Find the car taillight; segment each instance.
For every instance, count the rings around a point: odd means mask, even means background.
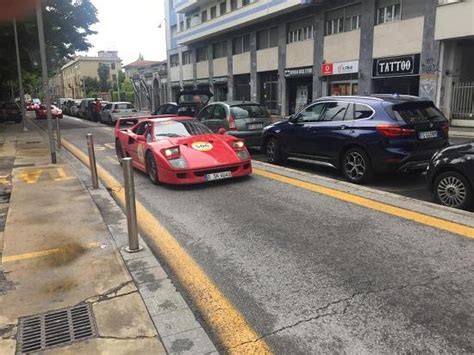
[[[232,146],[235,151],[240,151],[245,149],[245,145],[243,141],[239,140],[237,140],[232,142]]]
[[[443,124],[442,128],[443,132],[447,135],[449,135],[449,125],[450,124],[447,123]]]
[[[162,152],[166,158],[166,159],[171,160],[180,158],[180,150],[178,146],[174,147],[168,148],[167,149],[163,149]]]
[[[228,122],[229,120],[229,130],[233,131],[237,130],[235,117],[234,114],[230,114],[229,118]]]
[[[380,125],[376,126],[377,133],[378,132],[384,136],[387,137],[391,138],[404,137],[412,136],[416,134],[416,132],[414,129],[402,128],[401,126],[397,125]]]

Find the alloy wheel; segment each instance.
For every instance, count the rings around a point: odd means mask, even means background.
[[[352,180],[358,180],[362,179],[365,173],[367,168],[366,166],[366,162],[363,156],[357,151],[354,151],[350,153],[345,157],[344,168],[347,176]]]
[[[266,151],[267,159],[269,162],[274,163],[276,159],[276,155],[277,145],[275,139],[270,139],[267,144],[266,147]]]
[[[158,180],[157,175],[157,170],[156,163],[154,158],[151,154],[147,154],[147,159],[146,157],[147,165],[147,170],[149,177],[152,182],[156,184]]]
[[[467,194],[467,190],[465,184],[458,178],[454,176],[446,176],[439,181],[437,188],[437,194],[441,202],[445,205],[451,207],[459,207],[465,202]]]

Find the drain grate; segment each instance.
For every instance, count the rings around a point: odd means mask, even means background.
[[[19,353],[25,353],[36,352],[59,346],[69,345],[75,342],[86,340],[97,336],[97,332],[96,325],[91,308],[90,304],[84,304],[67,308],[27,317],[20,318],[17,339],[17,349]]]

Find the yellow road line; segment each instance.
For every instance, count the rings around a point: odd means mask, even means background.
[[[284,183],[301,188],[324,195],[343,201],[402,218],[439,229],[469,238],[474,239],[474,228],[464,225],[452,222],[439,218],[408,210],[359,196],[329,188],[319,185],[259,169],[255,167],[253,170],[254,174]]]
[[[63,247],[59,248],[56,248],[39,251],[20,254],[9,256],[2,256],[2,263],[5,263],[18,261],[48,256],[52,255],[65,253],[67,251],[67,247]],[[99,243],[93,242],[85,245],[86,248],[92,248],[96,247]]]
[[[239,310],[237,310],[197,263],[181,246],[176,240],[141,203],[136,201],[137,216],[141,230],[147,235],[155,245],[160,253],[186,290],[199,310],[203,318],[217,336],[222,345],[229,353],[242,354],[270,354],[271,352],[265,341],[261,339]],[[125,203],[125,194],[120,183],[98,164],[97,169],[99,177],[105,186],[109,188],[123,207]],[[87,155],[63,138],[63,146],[67,149],[87,166],[89,165]]]

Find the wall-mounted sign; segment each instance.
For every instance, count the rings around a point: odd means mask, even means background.
[[[213,81],[214,84],[219,83],[227,83],[228,79],[227,76],[223,76],[221,77],[213,77],[212,81]]]
[[[180,87],[180,82],[178,81],[174,81],[173,83],[173,81],[170,83],[171,87]]]
[[[349,62],[328,63],[322,64],[322,75],[325,76],[337,75],[346,74],[351,74],[358,73],[359,71],[359,61],[347,61]]]
[[[308,76],[312,76],[313,74],[313,69],[312,65],[307,67],[293,68],[285,69],[285,78],[303,77]]]
[[[195,81],[196,85],[209,85],[209,79],[207,78],[205,79],[196,79]]]
[[[194,80],[183,80],[182,84],[184,85],[182,86],[190,86],[194,85]]]
[[[373,64],[373,77],[381,77],[400,76],[415,75],[419,74],[420,62],[420,54],[404,56],[389,58],[374,59]]]

